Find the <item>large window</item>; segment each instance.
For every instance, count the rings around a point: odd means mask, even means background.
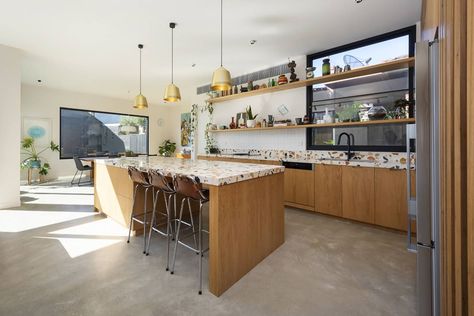
[[[395,105],[401,100],[412,101],[414,90],[414,72],[412,68],[408,68],[322,84],[307,87],[307,116],[315,123],[322,118],[327,111],[341,122],[350,121],[364,120],[364,113],[373,106],[382,106],[387,112],[386,118],[400,118]],[[307,67],[316,67],[316,74],[321,73],[323,59],[329,59],[332,67],[338,66],[342,68],[347,67],[351,69],[378,64],[402,58],[414,56],[414,46],[416,38],[416,27],[410,27],[307,56]],[[354,134],[355,150],[382,151],[405,151],[406,137],[406,128],[404,124],[382,124],[351,127],[323,128],[307,128],[307,148],[314,150],[342,150],[347,146],[337,144],[338,136],[343,132]],[[414,108],[410,107],[406,116],[413,117]]]
[[[147,116],[136,116],[125,114],[92,111],[64,108],[60,108],[60,158],[63,159],[71,158],[76,155],[80,157],[90,157],[113,156],[122,155],[126,153],[144,154],[148,154],[148,130],[149,125]]]

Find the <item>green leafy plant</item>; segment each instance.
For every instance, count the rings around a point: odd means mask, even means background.
[[[176,143],[172,142],[168,139],[163,142],[161,146],[159,146],[159,151],[160,155],[167,157],[171,157],[174,152],[175,152],[176,148]]]
[[[246,108],[247,118],[249,120],[255,120],[258,115],[258,114],[253,115],[252,109],[250,105]]]
[[[39,169],[39,174],[44,176],[48,174],[49,169],[51,168],[49,163],[40,161],[43,159],[40,155],[46,151],[51,150],[52,152],[57,151],[59,152],[59,146],[52,141],[50,142],[49,146],[42,148],[39,151],[36,147],[35,143],[35,139],[31,137],[25,137],[21,142],[21,154],[27,157],[21,161],[20,166],[23,169],[31,169],[29,168]]]
[[[218,148],[217,148],[215,139],[212,136],[209,132],[210,127],[213,123],[212,124],[213,118],[213,114],[214,108],[212,103],[206,102],[204,106],[201,109],[201,113],[207,112],[208,114],[208,121],[206,125],[204,136],[205,136],[206,145],[205,150],[207,154],[211,153],[215,153],[218,152]]]

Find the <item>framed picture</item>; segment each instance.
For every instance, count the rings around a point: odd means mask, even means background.
[[[47,118],[43,118],[23,117],[22,122],[22,138],[27,137],[31,137],[35,139],[35,143],[40,146],[48,146],[52,139],[51,128],[52,122],[51,124],[51,119]]]
[[[239,112],[241,113],[237,113],[236,118],[236,123],[239,128],[240,126],[240,120],[242,117],[243,121],[243,125],[246,126],[247,118],[247,113],[245,112]]]
[[[181,146],[186,147],[191,145],[191,113],[189,112],[187,113],[181,113]]]

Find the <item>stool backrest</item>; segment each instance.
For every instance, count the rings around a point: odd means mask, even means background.
[[[128,173],[131,180],[136,183],[144,185],[150,185],[147,173],[139,170],[138,168],[131,166],[129,167],[128,168]]]
[[[202,185],[197,181],[193,177],[185,175],[176,175],[174,178],[174,184],[176,192],[181,194],[186,197],[189,197],[195,200],[202,200],[206,199],[202,192]]]
[[[161,171],[155,170],[149,170],[148,175],[149,181],[151,185],[165,192],[165,193],[169,193],[171,194],[175,192],[172,181],[164,175]]]

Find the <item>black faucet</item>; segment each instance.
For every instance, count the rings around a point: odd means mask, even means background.
[[[341,139],[344,134],[347,138],[347,144],[348,148],[347,155],[347,159],[348,161],[356,154],[351,151],[352,147],[355,143],[355,138],[353,134],[351,132],[350,134],[345,132],[344,132],[339,135],[337,145],[340,145]]]

